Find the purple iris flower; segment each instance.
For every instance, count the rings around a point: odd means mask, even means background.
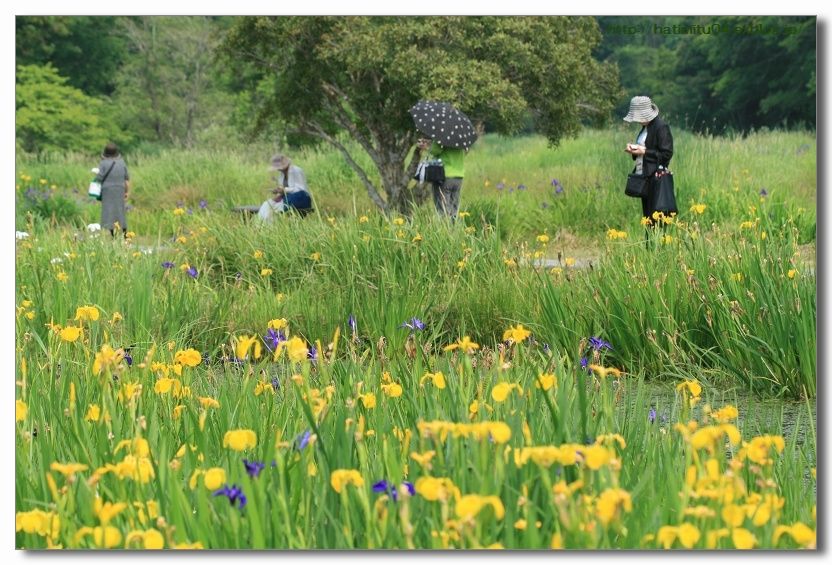
[[[502,190],[505,188],[505,184],[501,182],[497,184],[496,187],[497,190]]]
[[[263,339],[267,346],[271,350],[275,350],[278,346],[279,343],[288,340],[284,333],[280,330],[275,331],[273,328],[269,328],[267,333]]]
[[[170,269],[174,267],[176,265],[172,262],[170,261],[166,261],[162,263],[162,267],[166,269]]]
[[[549,353],[551,352],[551,349],[548,343],[544,343],[543,346],[543,351],[548,354]]]
[[[588,370],[588,358],[586,357],[582,357],[580,361],[580,364],[583,370]]]
[[[398,327],[403,328],[407,328],[412,331],[417,330],[424,330],[425,324],[419,319],[414,317],[404,323]]]
[[[247,502],[246,497],[241,488],[235,484],[230,487],[226,484],[223,488],[219,489],[213,493],[213,497],[220,496],[227,496],[231,505],[234,506],[238,500],[239,502],[239,509],[242,510]]]
[[[517,186],[517,190],[523,191],[521,190],[526,190],[526,188],[527,188],[525,184],[521,184]]]
[[[656,413],[655,408],[651,407],[648,413],[648,420],[650,424],[654,424],[656,417]]]
[[[357,332],[357,324],[355,316],[351,313],[348,318],[348,325],[353,334]]]
[[[124,350],[124,355],[123,357],[129,368],[133,363],[133,359],[131,353],[131,349],[128,348]]]
[[[765,197],[769,194],[768,193],[765,187],[762,187],[759,193],[761,197]]]
[[[199,208],[205,210],[203,209],[207,209],[208,205],[207,200],[203,199],[201,199],[199,203]]]
[[[307,356],[310,361],[316,361],[318,356],[317,348],[313,345],[311,345],[308,351],[308,355]]]
[[[589,337],[589,343],[592,348],[598,351],[604,348],[612,349],[611,344],[598,337]]]
[[[257,478],[262,470],[265,468],[265,463],[257,461],[248,461],[247,459],[243,459],[242,461],[249,476],[253,478]]]
[[[296,438],[297,446],[298,449],[301,450],[305,449],[308,445],[311,437],[311,430],[308,429],[305,431]]]
[[[195,279],[196,279],[198,275],[198,271],[195,267],[191,266],[186,272],[189,276]]]
[[[271,385],[274,391],[278,390],[280,386],[280,382],[278,378],[277,377],[273,377],[271,381]]]
[[[558,185],[555,190],[556,195],[557,194],[560,194],[564,192],[564,188],[562,186]]]
[[[394,502],[397,502],[398,496],[398,492],[397,487],[386,480],[383,479],[372,485],[372,491],[379,493],[390,493],[391,497]],[[411,496],[415,496],[415,486],[411,483],[405,480],[402,484]]]
[[[561,186],[559,180],[554,178],[553,178],[551,182],[551,185],[555,187]]]
[[[390,485],[387,480],[381,480],[372,485],[372,490],[375,492],[380,493],[389,491]]]

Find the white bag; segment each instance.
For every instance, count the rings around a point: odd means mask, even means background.
[[[97,182],[91,182],[89,185],[88,196],[93,197],[100,200],[101,196],[101,184]]]
[[[427,165],[427,161],[421,161],[418,165],[414,178],[418,180],[419,185],[424,184]]]
[[[276,213],[282,213],[287,211],[287,207],[285,201],[275,202],[272,198],[263,202],[258,212],[258,218],[264,222],[270,222]]]
[[[102,187],[103,182],[106,180],[110,173],[113,169],[116,163],[114,160],[100,182],[92,181],[89,186],[88,191],[88,196],[93,197],[100,201],[102,199],[101,195]],[[91,172],[98,174],[99,170],[98,168],[93,168]]]

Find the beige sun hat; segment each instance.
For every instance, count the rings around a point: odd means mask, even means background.
[[[622,120],[629,122],[651,122],[659,113],[659,109],[648,96],[636,96],[631,99],[629,112]]]
[[[283,170],[290,166],[291,161],[287,155],[281,154],[277,154],[272,157],[271,161],[270,170],[276,171],[277,170]]]

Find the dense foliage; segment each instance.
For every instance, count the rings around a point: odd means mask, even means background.
[[[51,65],[39,66],[18,66],[15,93],[17,144],[25,151],[62,151],[71,149],[91,152],[101,148],[117,130],[106,123],[106,116],[111,115],[103,101],[85,94],[80,90],[67,84],[67,79],[60,76]]]
[[[625,94],[617,110],[623,114],[630,96],[650,94],[665,114],[691,128],[719,133],[727,129],[745,131],[754,128],[800,126],[814,129],[816,116],[816,17],[764,17],[736,16],[729,17],[598,17],[604,40],[598,52],[600,59],[618,64]]]
[[[111,123],[120,129],[109,133],[125,148],[156,145],[221,146],[255,136],[273,143],[302,143],[314,139],[297,133],[295,119],[322,102],[323,93],[308,90],[326,69],[352,74],[356,87],[376,76],[394,101],[402,98],[399,88],[410,87],[413,96],[441,94],[475,115],[489,131],[535,130],[555,140],[575,132],[579,123],[607,118],[612,103],[617,103],[613,116],[623,113],[630,95],[650,94],[673,121],[700,130],[718,131],[787,126],[815,128],[815,17],[736,17],[702,18],[659,17],[537,18],[306,18],[295,32],[278,35],[279,45],[294,46],[299,67],[278,77],[265,64],[269,57],[253,64],[220,64],[215,47],[225,40],[256,21],[261,23],[252,30],[265,35],[269,26],[295,25],[296,20],[247,20],[230,17],[20,16],[16,18],[16,65],[53,67],[69,86],[107,103],[99,107],[84,106],[90,120]],[[18,145],[28,151],[83,150],[99,140],[93,126],[86,126],[55,144],[30,137]],[[409,123],[400,103],[382,107],[378,118],[399,131]],[[673,33],[672,25],[715,25],[728,29],[743,28],[743,33]],[[328,78],[343,91],[347,86],[335,73]],[[315,40],[325,32],[338,39],[328,43]],[[351,105],[371,102],[352,93]],[[350,105],[349,119],[359,119]],[[615,90],[619,75],[623,92]],[[639,33],[624,32],[641,25]],[[264,50],[254,45],[249,54]]]

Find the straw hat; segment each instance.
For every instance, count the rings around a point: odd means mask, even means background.
[[[271,162],[270,170],[276,171],[277,170],[283,170],[290,166],[291,160],[285,155],[281,154],[277,154],[272,157]]]
[[[660,113],[657,107],[648,96],[636,96],[631,99],[629,112],[623,119],[628,122],[650,122]]]

